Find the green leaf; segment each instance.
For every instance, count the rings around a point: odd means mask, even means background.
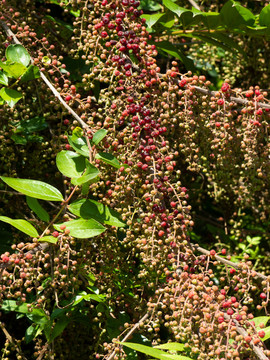
[[[6,72],[8,76],[17,79],[26,72],[27,69],[28,68],[23,65],[19,63],[15,63],[13,62],[7,61],[4,63],[0,61],[0,67]]]
[[[137,351],[141,352],[145,354],[153,357],[157,359],[164,360],[193,360],[190,358],[185,356],[179,355],[172,355],[155,348],[149,347],[144,345],[133,343],[126,342],[122,343],[119,343],[122,345]]]
[[[4,74],[1,70],[0,73],[0,84],[8,86],[8,78],[5,73]]]
[[[15,90],[3,87],[0,91],[0,96],[11,108],[22,98],[22,94],[18,92]]]
[[[11,60],[10,61],[19,63],[25,66],[28,66],[30,62],[31,59],[29,54],[27,51],[22,45],[18,44],[13,44],[15,45],[9,45],[7,48],[5,53],[7,60]]]
[[[193,16],[192,12],[189,10],[185,8],[181,7],[172,1],[170,0],[163,0],[163,5],[168,9],[174,13],[179,17],[181,17],[182,14],[190,12],[192,16]]]
[[[39,235],[37,231],[28,221],[21,219],[12,219],[8,217],[4,216],[0,216],[0,221],[2,221],[9,224],[28,235],[32,237],[38,237]]]
[[[265,336],[260,340],[264,341],[268,340],[270,337],[270,326],[268,327],[267,327],[263,329],[261,329],[265,332]]]
[[[270,4],[268,4],[268,5],[264,7],[261,11],[260,15],[259,16],[259,24],[262,26],[269,26],[270,24]]]
[[[31,197],[38,199],[52,201],[64,201],[63,197],[59,190],[52,186],[44,182],[36,180],[22,179],[6,177],[0,176],[1,179],[8,185],[15,190]]]
[[[220,12],[223,21],[227,28],[232,29],[236,29],[240,28],[244,25],[250,26],[254,25],[255,20],[255,16],[253,14],[248,8],[244,7],[237,2],[232,0],[229,0],[222,8]]]
[[[164,13],[157,13],[155,14],[145,14],[141,15],[141,19],[142,18],[146,19],[146,23],[148,28],[152,28],[159,20],[163,15],[164,17]]]
[[[175,18],[174,14],[170,11],[168,11],[163,15],[164,16],[160,18],[159,23],[161,25],[166,28],[170,29],[174,24],[175,22]]]
[[[72,184],[77,185],[81,185],[85,183],[90,183],[88,182],[92,181],[97,178],[99,174],[99,170],[86,159],[84,158],[85,159],[86,169],[85,173],[82,176],[74,178],[71,179]]]
[[[30,81],[36,79],[40,77],[40,72],[38,67],[33,65],[30,65],[27,69],[25,73],[22,76],[20,80],[20,82],[25,82]]]
[[[58,320],[54,326],[54,327],[51,334],[50,335],[50,342],[52,341],[62,333],[69,323],[70,323],[71,319],[65,315]]]
[[[48,124],[46,122],[44,117],[36,116],[34,118],[22,120],[16,126],[16,132],[14,133],[23,133],[26,135],[30,134],[34,132],[41,131],[45,130],[48,126]]]
[[[85,158],[82,156],[77,154],[77,153],[70,151],[63,150],[57,154],[56,159],[56,164],[59,171],[64,175],[71,178],[75,177],[76,178],[81,176],[86,167],[85,162]]]
[[[185,349],[185,345],[180,343],[175,343],[171,342],[171,343],[162,344],[157,346],[155,346],[155,348],[160,349],[174,351],[183,351]]]
[[[25,343],[28,344],[36,337],[38,329],[39,329],[39,326],[32,324],[26,329],[25,336]]]
[[[161,5],[159,4],[154,0],[141,0],[140,3],[139,9],[142,9],[148,11],[157,11],[161,9]]]
[[[70,229],[70,235],[76,238],[90,238],[99,235],[104,232],[106,228],[96,221],[92,219],[78,219],[76,220],[72,220],[68,222],[63,223],[54,225],[54,228],[59,231],[64,231],[60,229],[61,224],[62,225],[66,225],[66,229]]]
[[[41,238],[36,239],[40,242],[46,242],[54,244],[56,244],[58,240],[58,238],[53,236],[44,236]]]
[[[157,48],[157,49],[161,50],[178,59],[183,62],[185,66],[188,70],[195,71],[195,69],[193,61],[189,58],[184,55],[181,50],[175,47],[171,42],[164,40],[165,41],[156,42],[155,44]]]
[[[101,152],[95,155],[96,159],[97,159],[101,160],[110,165],[116,168],[120,168],[122,166],[119,161],[118,161],[116,157],[109,153]]]
[[[49,214],[48,213],[40,204],[37,199],[27,196],[26,197],[26,201],[29,207],[42,221],[49,222],[50,220]]]
[[[256,317],[251,320],[252,321],[255,323],[255,327],[258,327],[259,325],[259,324],[263,323],[265,327],[267,323],[270,319],[270,316],[259,316],[261,317]]]
[[[94,134],[92,139],[91,142],[96,145],[106,136],[107,132],[107,130],[103,129],[99,129],[99,130],[94,133],[96,134]]]
[[[86,157],[89,157],[89,151],[87,143],[85,138],[73,136],[68,136],[68,141],[71,147],[77,152],[82,155]]]
[[[121,219],[121,216],[115,211],[97,201],[89,199],[80,199],[82,200],[77,200],[72,203],[68,206],[69,209],[74,215],[79,216],[85,219],[90,219],[92,218],[96,220],[105,224],[118,227],[122,227],[126,225]]]
[[[206,25],[208,29],[214,29],[222,25],[223,25],[222,20],[222,19],[219,13],[215,12],[200,12],[202,22]]]
[[[37,317],[44,318],[48,319],[46,314],[45,313],[42,309],[32,308],[31,313],[29,310],[27,302],[20,305],[17,304],[17,301],[13,300],[4,300],[1,305],[1,309],[4,311],[10,312],[12,311],[25,314],[32,314],[36,316]]]

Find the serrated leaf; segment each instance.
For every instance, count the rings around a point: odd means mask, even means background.
[[[270,24],[270,4],[269,4],[263,8],[260,13],[259,18],[259,24],[262,26],[269,26]]]
[[[121,219],[120,214],[99,202],[91,199],[80,199],[82,200],[77,200],[72,203],[68,206],[69,209],[74,215],[79,216],[85,219],[90,219],[92,218],[102,223],[109,225],[118,227],[122,227],[126,225]]]
[[[127,347],[153,357],[156,359],[165,360],[193,360],[190,358],[185,356],[179,355],[172,355],[158,349],[143,345],[139,344],[126,342],[122,343],[120,341],[120,344]]]
[[[104,129],[99,129],[99,130],[94,133],[96,134],[94,134],[92,139],[91,142],[96,145],[105,137],[108,131]]]
[[[27,196],[26,197],[26,201],[29,207],[42,221],[49,222],[50,218],[48,213],[40,204],[37,199]]]
[[[25,66],[28,66],[30,62],[30,56],[26,49],[21,45],[19,44],[15,44],[13,45],[9,45],[7,48],[5,53],[7,60],[11,60],[10,61],[19,63]]]
[[[28,235],[32,237],[38,237],[39,235],[37,231],[28,221],[21,219],[12,219],[8,217],[4,216],[0,216],[0,221],[2,221],[9,224]]]
[[[190,12],[192,17],[193,16],[192,12],[189,10],[178,5],[172,1],[170,0],[163,0],[163,5],[168,9],[174,13],[179,17],[181,17],[182,14]]]
[[[64,201],[63,197],[59,190],[47,183],[36,180],[22,179],[6,177],[0,176],[1,179],[8,185],[15,190],[31,197],[38,199],[52,201]]]
[[[81,185],[85,183],[87,183],[94,180],[95,179],[99,176],[99,170],[86,159],[85,158],[86,170],[82,176],[74,178],[71,179],[72,184],[77,185]]]
[[[164,13],[157,13],[155,14],[142,14],[144,15],[140,16],[146,20],[147,27],[152,28],[159,20],[163,15],[164,17]]]
[[[22,94],[18,92],[15,90],[3,87],[0,91],[0,96],[11,108],[22,98]]]
[[[20,82],[25,82],[30,81],[36,79],[40,77],[40,72],[38,67],[33,65],[30,65],[27,69],[25,73],[22,76],[20,80]]]
[[[241,5],[237,2],[232,0],[228,0],[222,8],[220,12],[223,22],[226,27],[230,29],[241,28],[242,25],[250,26],[254,25],[255,19],[255,17],[251,11],[247,8]]]
[[[4,63],[0,61],[0,67],[6,72],[8,76],[17,79],[25,73],[27,69],[28,68],[19,63],[15,63],[13,62],[7,61]]]
[[[54,244],[56,244],[58,240],[58,238],[53,236],[44,236],[41,238],[36,239],[40,242],[46,242]]]
[[[120,168],[122,166],[120,162],[118,161],[116,157],[109,153],[101,152],[97,154],[96,155],[96,159],[97,159],[101,160],[110,165],[116,168]]]
[[[74,152],[65,150],[63,150],[57,154],[56,159],[56,164],[59,171],[64,175],[71,178],[75,177],[80,177],[85,169],[86,167],[85,162],[85,158],[82,156]]]
[[[166,350],[175,351],[183,351],[185,349],[185,345],[180,343],[176,343],[172,342],[173,343],[168,343],[155,346],[154,347],[154,348]]]
[[[60,229],[61,225],[66,225],[66,229],[70,229],[70,235],[76,238],[90,238],[99,235],[107,229],[104,227],[99,223],[93,219],[78,219],[76,220],[71,220],[71,221],[59,224],[54,224],[54,228],[59,231],[64,231]]]
[[[89,157],[89,151],[87,143],[85,138],[79,137],[77,137],[73,135],[74,136],[68,136],[68,141],[71,147],[77,152],[82,155],[86,157]]]
[[[4,74],[1,70],[0,73],[0,84],[8,86],[8,78],[5,73]]]

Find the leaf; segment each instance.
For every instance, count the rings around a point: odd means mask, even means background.
[[[190,358],[185,356],[179,355],[172,355],[162,351],[158,349],[143,345],[134,343],[125,342],[123,343],[119,343],[122,345],[137,351],[141,352],[145,354],[153,357],[157,359],[164,360],[193,360]]]
[[[16,126],[16,132],[14,133],[23,133],[27,135],[32,133],[34,132],[41,131],[45,130],[48,126],[48,124],[46,122],[44,117],[36,116],[34,118],[22,120]]]
[[[260,13],[259,18],[259,24],[262,26],[269,26],[270,24],[270,4],[269,4],[263,8]]]
[[[46,242],[54,244],[56,244],[58,240],[58,238],[53,236],[44,236],[41,238],[36,239],[40,242]]]
[[[250,26],[254,25],[255,19],[255,17],[249,9],[242,6],[237,2],[232,0],[229,0],[229,1],[225,3],[220,12],[223,22],[226,26],[227,28],[232,29],[237,29],[244,25]]]
[[[97,178],[99,174],[99,170],[87,160],[85,158],[86,170],[82,176],[74,178],[71,179],[72,184],[77,185],[81,185],[88,182],[92,181]]]
[[[0,91],[0,96],[11,108],[22,98],[22,94],[18,92],[15,90],[3,87]]]
[[[1,179],[8,185],[15,190],[31,197],[38,199],[52,201],[64,201],[63,197],[59,190],[47,183],[36,180],[22,179],[6,177],[0,176]]]
[[[97,154],[96,154],[95,158],[98,159],[99,159],[112,166],[116,168],[120,168],[121,166],[120,162],[118,161],[116,157],[109,153],[101,152]]]
[[[149,28],[152,28],[159,20],[163,15],[164,17],[164,13],[158,13],[154,14],[144,14],[140,17],[143,18],[146,20],[146,23]]]
[[[33,65],[30,65],[27,69],[25,73],[22,76],[20,80],[20,82],[25,82],[30,81],[36,79],[40,77],[40,72],[38,67]]]
[[[175,22],[175,18],[174,14],[170,11],[168,11],[163,15],[164,16],[160,18],[159,23],[161,25],[166,28],[170,29],[174,24]]]
[[[26,201],[29,207],[42,221],[49,222],[50,218],[48,213],[40,204],[37,199],[27,196],[26,197]]]
[[[270,337],[270,326],[268,327],[267,327],[263,329],[261,329],[265,332],[265,336],[260,340],[264,341],[268,340]]]
[[[77,154],[77,153],[70,151],[63,150],[57,154],[56,159],[56,164],[59,171],[64,175],[71,178],[75,177],[80,177],[85,169],[86,165],[85,164],[85,158],[82,156]]]
[[[86,157],[89,157],[89,151],[87,143],[85,138],[73,136],[68,136],[68,141],[71,147],[80,154]]]
[[[62,333],[69,323],[72,320],[65,315],[58,320],[54,326],[54,327],[51,334],[50,335],[50,342],[51,342]]]
[[[0,61],[0,67],[6,72],[8,76],[17,79],[26,72],[27,69],[28,68],[23,65],[19,63],[12,63],[14,62],[7,61],[4,63]]]
[[[28,235],[32,237],[38,237],[39,235],[37,231],[28,221],[21,219],[12,219],[8,217],[4,216],[0,216],[0,221],[2,221],[9,224]]]
[[[255,323],[255,327],[258,327],[259,325],[259,324],[263,323],[265,327],[267,323],[270,319],[270,316],[259,316],[261,317],[256,317],[251,320],[252,321]]]
[[[157,11],[161,9],[161,5],[156,2],[157,1],[151,0],[141,0],[140,3],[140,5],[139,9],[142,9],[148,11]]]
[[[42,309],[32,308],[31,313],[29,310],[28,305],[27,303],[23,303],[20,305],[17,304],[17,301],[13,300],[4,300],[1,305],[1,309],[4,311],[10,312],[12,311],[25,314],[32,314],[38,317],[45,317],[47,320],[47,316],[45,313]]]
[[[193,15],[191,11],[185,8],[181,7],[172,1],[170,0],[163,0],[163,5],[168,9],[174,13],[180,18],[182,14],[190,12],[193,17]]]
[[[1,70],[0,73],[0,84],[8,86],[8,78],[5,73],[4,74]]]
[[[9,45],[7,48],[5,53],[7,60],[11,60],[10,61],[19,63],[25,66],[28,66],[30,62],[31,59],[29,54],[27,51],[22,45],[18,44],[13,44],[15,45]]]
[[[96,134],[94,134],[92,139],[91,142],[96,145],[105,137],[108,131],[104,129],[99,129],[99,130],[94,133]]]
[[[33,324],[32,324],[26,329],[25,336],[25,343],[27,344],[31,342],[35,337],[37,333],[37,331],[39,327],[40,326],[37,326]]]
[[[175,351],[183,351],[185,349],[185,345],[180,343],[175,343],[171,342],[173,343],[160,344],[162,345],[155,346],[155,348],[160,349]]]
[[[66,225],[66,229],[70,229],[70,235],[76,238],[90,238],[99,235],[104,232],[106,228],[96,221],[92,219],[77,219],[75,220],[71,220],[71,221],[59,224],[54,224],[54,228],[59,231],[64,231],[60,229],[61,224],[62,225]]]
[[[85,219],[94,219],[105,224],[118,227],[122,227],[126,225],[121,219],[120,214],[99,202],[91,199],[80,199],[82,200],[77,200],[72,203],[68,206],[69,209],[74,215],[79,216]]]
[[[161,50],[178,59],[182,61],[188,70],[190,70],[195,71],[195,67],[193,61],[189,58],[184,55],[181,50],[175,47],[171,42],[167,41],[163,40],[165,41],[156,42],[155,44],[157,48],[157,49]]]

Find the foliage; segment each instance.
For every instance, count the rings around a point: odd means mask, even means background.
[[[265,359],[270,356],[267,344],[270,332],[268,311],[269,295],[269,188],[269,108],[266,86],[269,82],[269,70],[266,64],[269,52],[270,5],[241,3],[232,0],[219,2],[205,1],[195,8],[185,1],[124,0],[24,1],[1,1],[0,122],[0,148],[2,159],[0,166],[0,235],[1,239],[0,284],[1,328],[5,337],[2,346],[2,359],[73,359],[79,356],[83,359],[143,359],[147,357],[162,359],[236,359]]]

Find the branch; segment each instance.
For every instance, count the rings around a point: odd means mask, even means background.
[[[239,270],[241,269],[241,265],[240,267],[239,264],[233,262],[223,258],[221,256],[215,255],[215,259],[219,262],[232,267]],[[208,256],[210,256],[210,251],[207,250],[197,245],[190,243],[192,244],[190,244],[192,248]],[[264,280],[268,280],[268,278],[267,276],[262,274],[255,271],[252,272],[258,277]]]
[[[124,342],[133,334],[135,330],[139,327],[140,323],[147,319],[149,316],[149,315],[147,312],[133,327],[126,335],[121,342],[122,343]],[[108,356],[107,360],[110,360],[114,358],[115,352],[114,350],[109,357]]]
[[[198,4],[193,0],[188,0],[192,6],[198,10],[201,10]]]
[[[55,96],[61,103],[69,112],[81,125],[84,128],[89,130],[89,127],[76,113],[65,101],[61,96],[60,94],[46,77],[43,73],[44,72],[40,71],[40,75],[42,79],[46,84]],[[4,30],[6,32],[7,36],[12,37],[13,41],[17,44],[22,45],[21,43],[16,36],[5,23],[1,20],[0,19],[0,24]],[[32,58],[31,57],[31,61],[32,65],[34,63]]]
[[[262,349],[254,344],[252,340],[250,343],[250,345],[254,352],[260,360],[269,360],[269,359],[264,353]],[[244,328],[240,325],[239,326],[239,322],[235,319],[233,319],[233,321],[236,327],[237,332],[245,338],[248,334]],[[224,314],[224,318],[229,319],[230,319],[230,316],[225,313]]]

